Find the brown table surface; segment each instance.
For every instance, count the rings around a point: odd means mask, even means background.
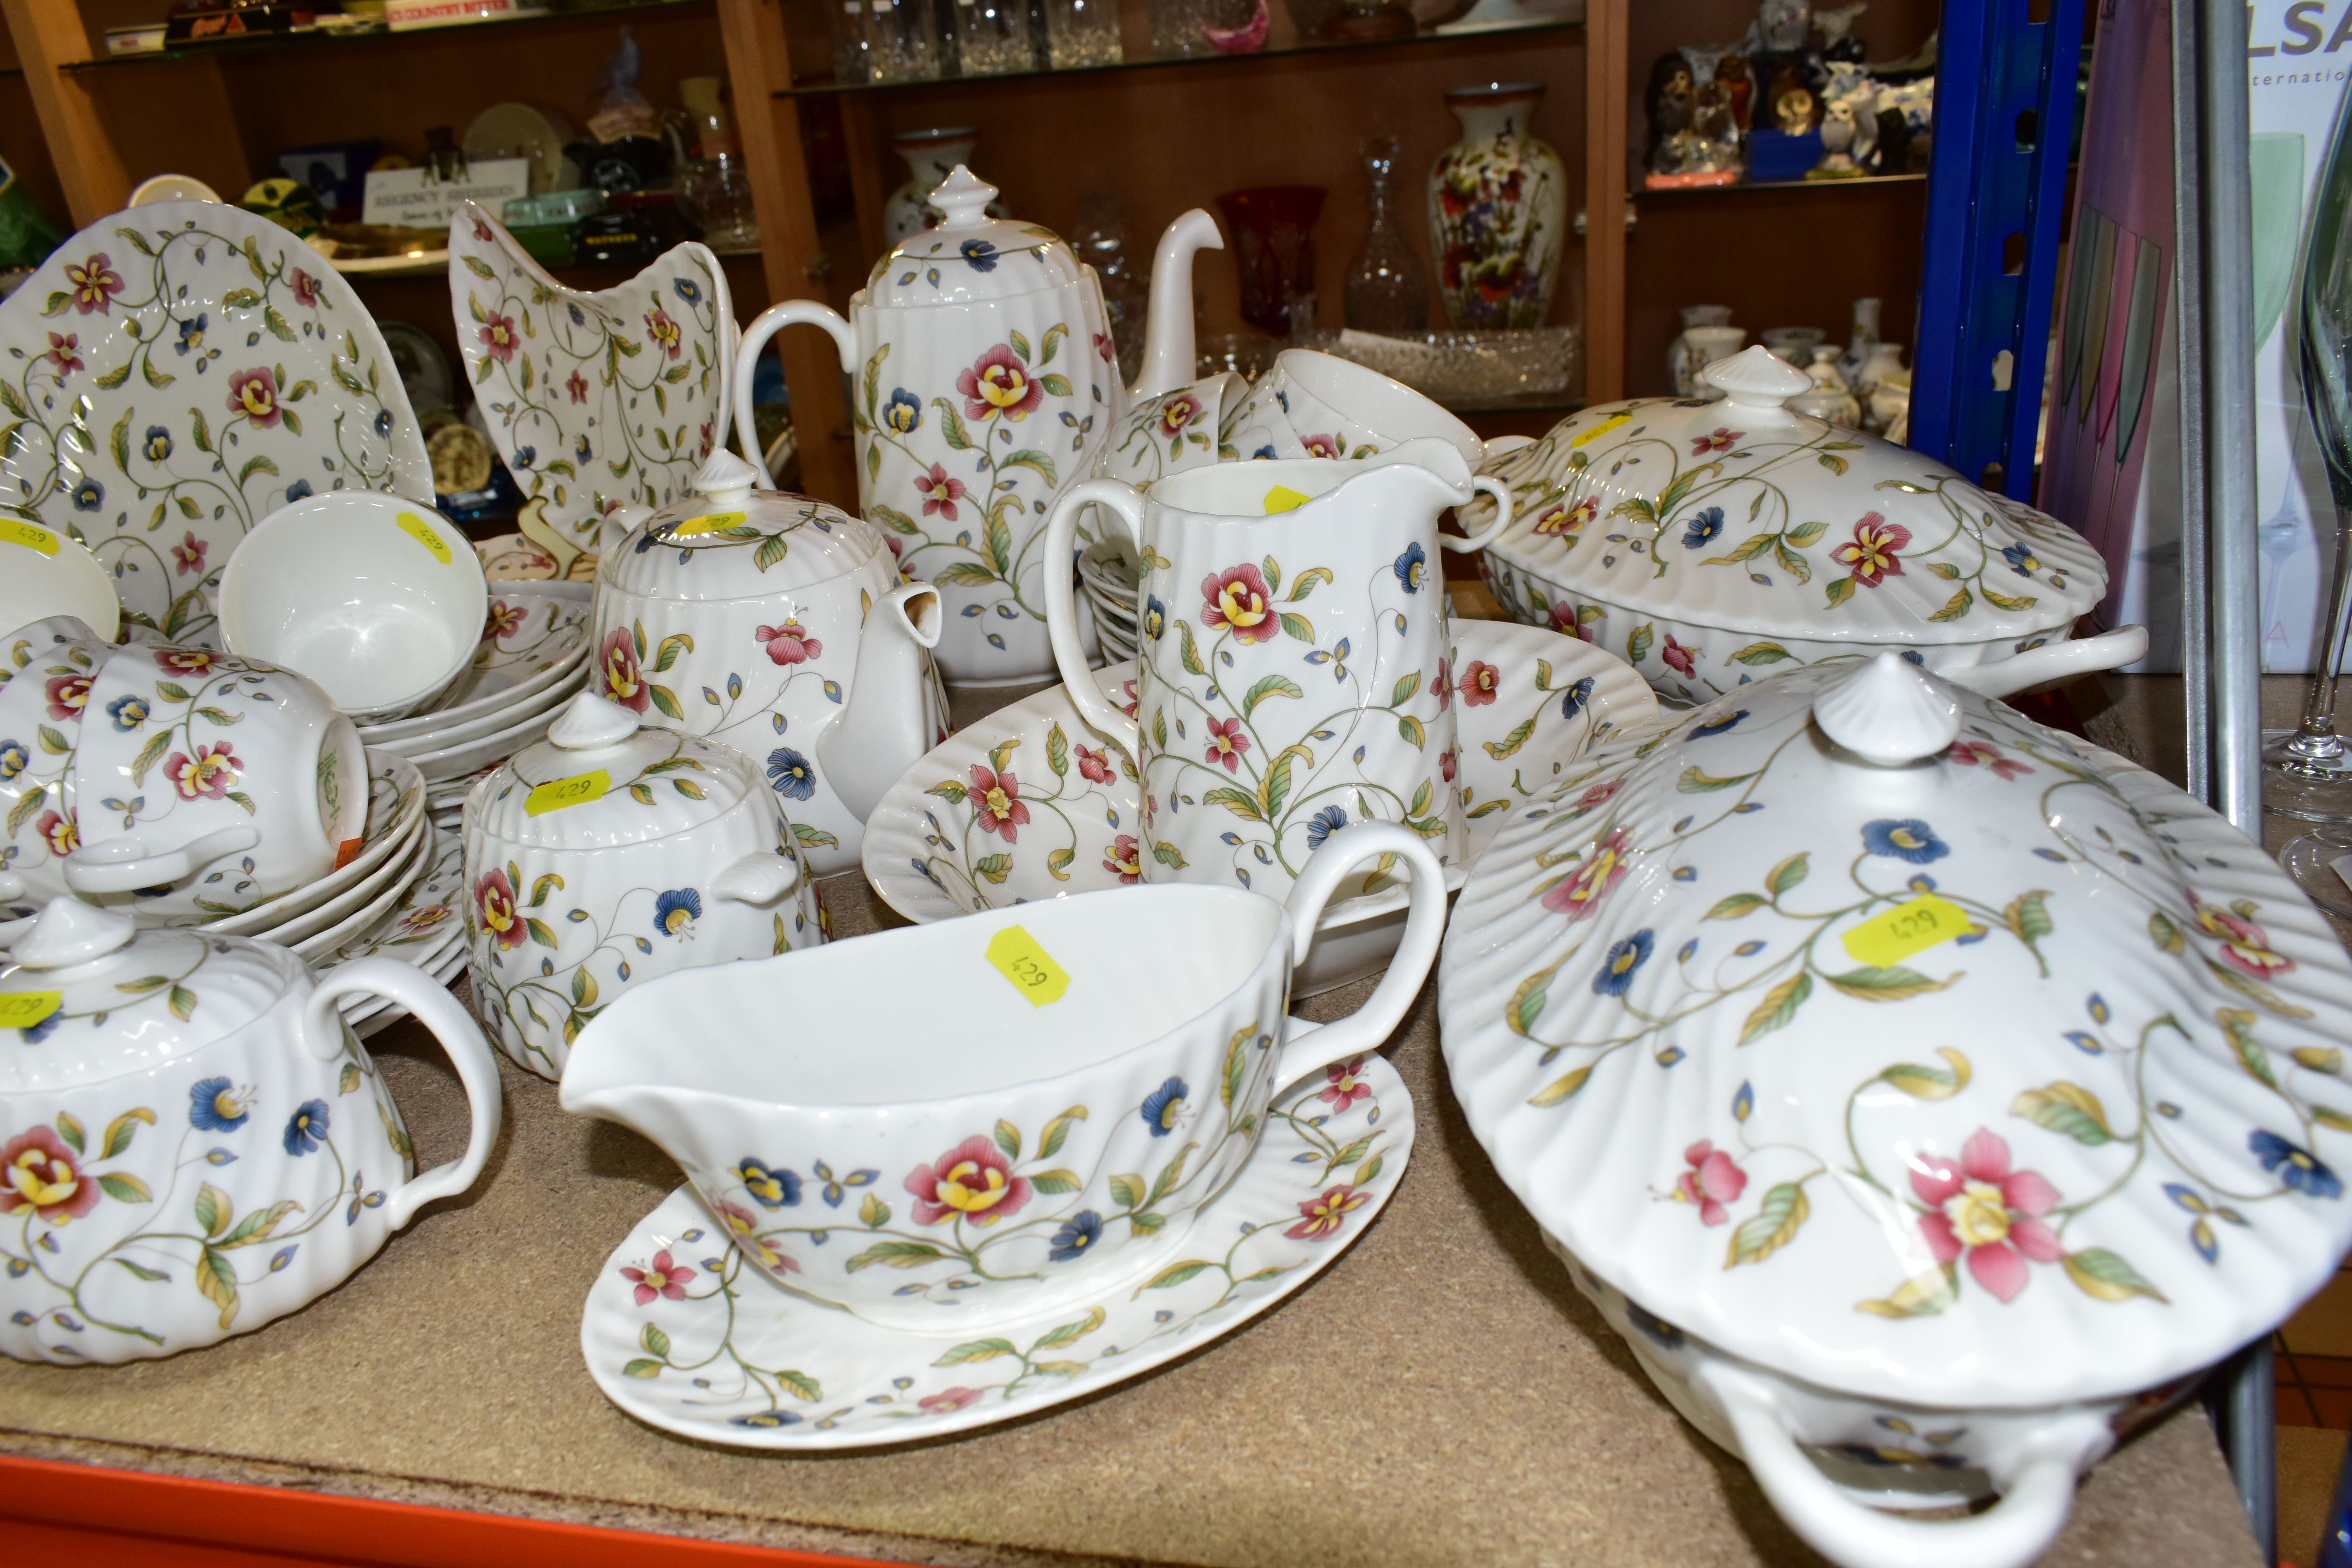
[[[1330,1271],[1238,1333],[1126,1385],[1011,1425],[959,1438],[851,1456],[782,1458],[679,1441],[624,1416],[591,1384],[577,1351],[582,1301],[607,1255],[680,1178],[670,1160],[630,1131],[562,1114],[551,1084],[509,1068],[507,1127],[485,1179],[468,1196],[435,1205],[342,1287],[277,1324],[205,1351],[124,1367],[64,1369],[0,1362],[0,1453],[925,1563],[1486,1564],[1818,1563],[1769,1508],[1743,1466],[1679,1420],[1567,1278],[1475,1143],[1443,1081],[1432,984],[1385,1049],[1414,1094],[1421,1123],[1411,1166],[1388,1210]],[[2258,1557],[2205,1416],[2192,1405],[2110,1457],[2086,1481],[2051,1561],[2252,1565]],[[463,1100],[437,1046],[405,1022],[373,1041],[425,1164],[453,1156],[465,1136]],[[852,873],[824,884],[837,940],[899,922]],[[1341,1016],[1367,993],[1368,982],[1300,1003],[1307,1017]]]

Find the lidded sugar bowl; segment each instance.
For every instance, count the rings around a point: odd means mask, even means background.
[[[816,896],[776,793],[751,757],[717,742],[640,724],[633,711],[588,691],[572,700],[544,740],[519,753],[474,785],[463,812],[468,963],[477,1009],[496,1044],[518,1063],[550,1079],[559,1078],[575,1036],[619,994],[657,974],[817,945],[824,940]]]
[[[502,1089],[494,1058],[465,1009],[430,976],[396,960],[361,959],[317,977],[289,951],[270,942],[177,929],[139,930],[126,915],[63,897],[50,900],[0,967],[0,1352],[20,1360],[88,1365],[163,1356],[253,1330],[306,1304],[352,1274],[428,1201],[467,1191],[482,1171],[499,1126]],[[464,1155],[415,1178],[409,1136],[367,1050],[342,1023],[338,1004],[351,994],[385,995],[415,1014],[441,1042],[466,1089],[472,1121]]]
[[[1454,1090],[1499,1172],[1659,1387],[1702,1432],[1746,1458],[1780,1513],[1833,1560],[1991,1567],[2030,1561],[2063,1524],[2076,1477],[2238,1347],[2267,1333],[2328,1278],[2351,1238],[2352,1099],[2342,1043],[2352,1028],[2352,966],[2326,923],[2256,844],[2156,775],[1882,652],[1771,676],[1592,756],[1497,834],[1459,898],[1441,972],[1441,1029]],[[1904,1520],[1874,1510],[1968,1502],[1999,1493],[1999,1505],[1958,1522]]]

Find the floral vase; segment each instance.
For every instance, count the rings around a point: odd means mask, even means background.
[[[1455,89],[1444,95],[1465,134],[1439,156],[1431,175],[1430,219],[1433,247],[1439,259],[1441,293],[1450,322],[1456,328],[1535,328],[1548,321],[1566,224],[1566,170],[1556,152],[1526,131],[1544,92],[1534,83],[1501,83]]]

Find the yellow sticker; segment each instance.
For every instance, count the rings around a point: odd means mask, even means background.
[[[1600,423],[1577,436],[1571,442],[1571,447],[1582,447],[1599,437],[1629,423],[1632,417],[1631,414],[1621,414]]]
[[[0,1027],[28,1028],[37,1025],[58,1011],[61,1005],[61,992],[41,991],[0,993]]]
[[[31,549],[46,556],[55,556],[60,548],[58,536],[47,530],[30,523],[13,520],[0,520],[0,541]]]
[[[1042,1007],[1061,999],[1069,985],[1069,976],[1023,927],[1015,925],[1000,930],[992,939],[985,952],[986,959],[1035,1006]]]
[[[438,561],[445,564],[452,564],[453,557],[449,547],[436,531],[421,518],[413,513],[404,511],[396,515],[396,525],[425,546]]]
[[[1267,491],[1264,499],[1264,514],[1270,516],[1294,510],[1307,504],[1313,498],[1285,486],[1276,486]]]
[[[1972,928],[1969,917],[1952,903],[1930,893],[1913,899],[1848,931],[1842,939],[1848,953],[1857,962],[1874,968],[1889,968],[1919,952],[1967,933]]]
[[[534,816],[597,800],[608,791],[612,784],[605,770],[597,771],[548,782],[535,786],[526,797],[525,807],[527,815]]]
[[[684,538],[721,531],[744,524],[747,520],[745,512],[735,511],[703,515],[679,522],[668,530],[667,536],[672,539]]]

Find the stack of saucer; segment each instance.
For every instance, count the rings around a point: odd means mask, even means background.
[[[1122,541],[1108,540],[1091,546],[1079,556],[1078,572],[1084,592],[1094,616],[1103,658],[1112,663],[1136,658],[1138,639],[1137,600],[1141,573],[1140,564]]]
[[[331,951],[306,955],[315,970],[324,973],[338,964],[361,958],[386,958],[410,963],[446,986],[464,974],[467,952],[461,902],[464,893],[462,843],[455,833],[431,828],[430,863],[423,875],[394,904]],[[344,1022],[365,1038],[407,1015],[407,1008],[381,996],[360,994],[345,998],[341,1010]]]
[[[425,820],[424,780],[414,764],[394,753],[371,749],[368,753],[369,809],[357,852],[328,875],[300,888],[243,910],[217,917],[196,929],[275,942],[307,960],[322,958],[373,925],[407,896],[433,865],[436,832]]]

